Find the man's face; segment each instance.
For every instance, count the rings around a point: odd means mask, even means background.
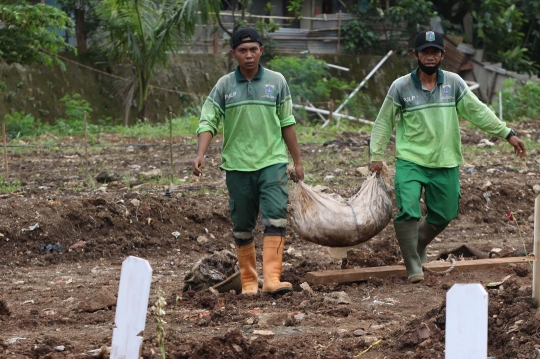
[[[441,61],[444,56],[444,51],[438,48],[434,47],[428,47],[420,51],[415,51],[413,52],[416,59],[420,61],[424,66],[432,67],[437,65]]]
[[[252,70],[258,68],[260,58],[264,51],[264,47],[257,42],[247,42],[239,45],[234,49],[230,50],[232,54],[239,64],[240,68],[246,70]]]

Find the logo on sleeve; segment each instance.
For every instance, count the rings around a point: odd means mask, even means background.
[[[274,85],[266,84],[265,87],[265,93],[268,95],[273,95],[274,91]]]

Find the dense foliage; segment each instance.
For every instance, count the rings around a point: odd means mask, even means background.
[[[392,49],[402,48],[412,44],[411,42],[419,29],[419,25],[429,24],[429,19],[436,15],[432,10],[432,2],[424,0],[397,0],[394,6],[386,7],[386,1],[376,0],[370,0],[368,4],[364,6],[358,6],[352,7],[352,12],[356,15],[356,19],[345,24],[343,28],[343,34],[345,39],[344,46],[345,50],[356,53],[364,53],[368,51],[372,53],[382,53]]]
[[[500,62],[505,69],[536,75],[539,71],[540,53],[540,0],[485,0],[481,1],[469,0],[396,0],[393,6],[387,7],[387,1],[371,0],[361,6],[353,7],[351,11],[357,16],[357,20],[350,21],[343,27],[344,48],[351,52],[360,53],[367,51],[378,53],[389,48],[405,48],[397,43],[408,41],[411,49],[411,39],[418,30],[429,28],[430,20],[436,16],[440,17],[445,33],[461,36],[464,42],[471,44],[480,49],[484,49],[484,60],[496,63]],[[468,19],[472,19],[472,23],[468,23]]]
[[[350,84],[330,75],[325,61],[319,60],[312,56],[304,58],[294,57],[276,57],[267,63],[271,68],[283,74],[288,83],[292,94],[293,94],[295,103],[308,101],[312,103],[325,102],[330,100],[332,91],[343,92],[351,88],[353,84]]]
[[[135,72],[132,78],[127,82],[124,93],[126,113],[126,119],[134,95],[138,93],[138,118],[143,119],[147,116],[146,106],[151,80],[158,69],[166,67],[171,54],[188,45],[195,30],[195,25],[200,19],[207,23],[211,16],[219,15],[219,8],[220,4],[218,0],[164,0],[159,3],[152,0],[103,0],[96,10],[104,22],[107,30],[107,42],[105,48],[110,58],[133,66]]]
[[[73,23],[66,13],[54,7],[43,4],[31,5],[18,3],[11,5],[5,4],[0,6],[0,57],[8,63],[30,64],[35,63],[46,65],[56,64],[63,67],[63,63],[53,55],[70,47],[56,30],[70,31]]]
[[[502,103],[503,117],[505,121],[513,121],[524,120],[538,117],[540,114],[540,83],[529,81],[527,81],[524,85],[518,84],[516,79],[509,78],[503,83],[502,98]],[[492,105],[494,109],[499,110],[499,104],[497,99]]]
[[[98,3],[98,0],[56,0],[63,10],[73,18],[75,23],[75,31],[77,42],[77,48],[80,55],[87,51],[87,41],[98,29],[101,23],[101,21],[96,12],[96,7]]]

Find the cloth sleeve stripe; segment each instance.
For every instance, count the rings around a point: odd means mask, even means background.
[[[208,97],[207,100],[211,102],[214,107],[223,115],[224,113],[224,111],[221,107],[217,101],[215,101],[212,97]]]
[[[456,101],[456,104],[463,99],[463,97],[468,93],[466,92],[470,91],[467,86],[463,91],[459,97]]]
[[[420,106],[418,106],[410,108],[403,109],[403,113],[407,113],[411,112],[420,111],[425,109],[434,108],[454,108],[456,104],[452,103],[434,103],[432,104],[428,104]]]

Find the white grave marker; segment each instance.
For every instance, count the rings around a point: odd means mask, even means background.
[[[140,356],[140,351],[143,339],[139,334],[144,331],[152,276],[152,269],[148,261],[134,256],[130,256],[123,262],[122,266],[116,311],[115,320],[116,328],[113,329],[113,335],[110,358],[113,359],[138,359]]]
[[[487,357],[488,331],[488,294],[481,284],[455,284],[447,293],[446,311],[445,352],[445,359],[478,359]]]

